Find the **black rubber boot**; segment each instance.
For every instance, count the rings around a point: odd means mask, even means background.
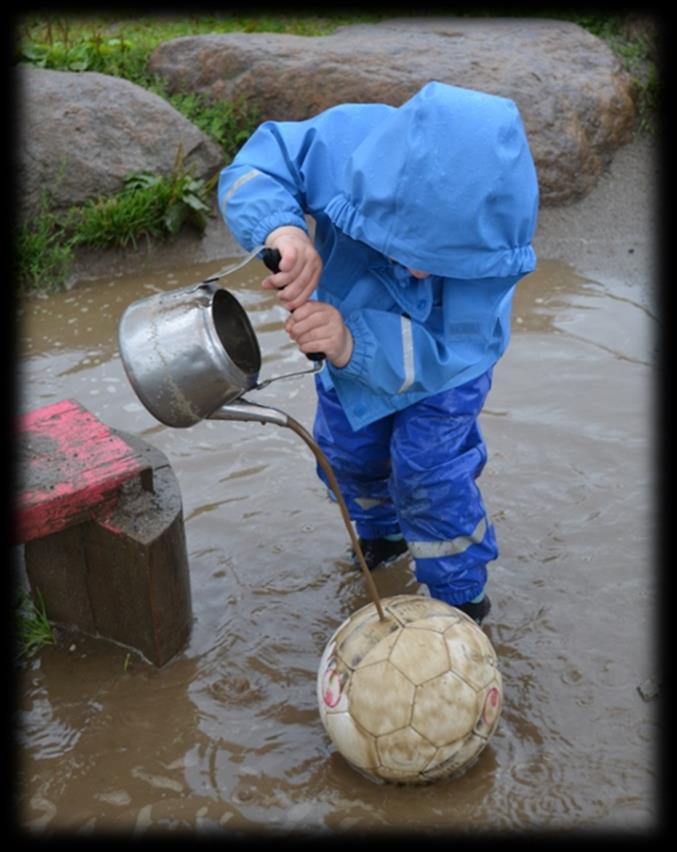
[[[479,625],[488,614],[491,608],[491,604],[489,598],[485,595],[483,599],[477,603],[468,602],[463,604],[459,604],[453,605],[458,609],[462,611],[469,616]]]
[[[371,570],[384,566],[396,560],[408,550],[408,545],[404,539],[395,540],[391,540],[383,538],[365,539],[360,538],[359,542],[367,567]],[[353,560],[354,564],[358,569],[360,566],[355,554],[353,551]]]

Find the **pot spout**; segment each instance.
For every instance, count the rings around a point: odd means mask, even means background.
[[[262,423],[271,423],[282,426],[289,426],[289,417],[282,411],[275,408],[262,406],[241,398],[235,402],[224,405],[212,413],[207,419],[246,421],[254,421]]]

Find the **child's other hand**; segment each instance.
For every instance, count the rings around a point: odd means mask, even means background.
[[[353,348],[353,340],[350,331],[344,323],[339,311],[329,304],[317,301],[308,301],[295,310],[285,323],[285,329],[289,335],[297,344],[303,353],[324,352],[329,361],[336,367],[344,367],[350,360]]]
[[[262,283],[264,289],[277,289],[280,302],[289,310],[293,311],[307,302],[317,285],[322,269],[322,261],[309,236],[300,228],[293,226],[284,226],[273,231],[266,237],[265,246],[279,250],[281,257],[278,273],[269,275]]]

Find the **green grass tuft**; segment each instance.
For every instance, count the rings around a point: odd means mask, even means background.
[[[18,647],[18,659],[24,659],[30,657],[46,645],[55,644],[55,637],[50,623],[48,619],[42,594],[37,589],[35,601],[28,593],[24,593],[19,600],[15,610]]]
[[[71,208],[64,214],[54,210],[47,194],[43,195],[38,215],[21,223],[17,229],[15,263],[20,293],[25,294],[35,291],[49,292],[64,288],[77,246],[102,248],[107,246],[124,247],[131,245],[136,248],[142,238],[161,240],[176,235],[186,224],[203,233],[212,209],[211,204],[215,177],[208,181],[196,178],[184,168],[182,153],[180,149],[172,171],[169,175],[159,175],[148,172],[136,172],[127,176],[124,188],[118,193],[89,200],[80,206]]]

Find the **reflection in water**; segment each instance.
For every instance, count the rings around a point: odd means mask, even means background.
[[[23,669],[20,696],[19,820],[36,833],[62,829],[87,833],[118,828],[136,836],[159,831],[364,830],[463,831],[590,827],[643,828],[654,821],[654,704],[643,702],[635,687],[653,673],[651,631],[654,594],[650,423],[654,319],[633,291],[581,278],[560,264],[547,261],[517,289],[512,346],[495,372],[494,386],[482,422],[490,454],[483,478],[484,494],[498,531],[502,555],[489,569],[493,612],[485,628],[498,653],[505,686],[505,707],[496,735],[466,777],[415,789],[375,783],[349,768],[325,737],[315,702],[315,674],[324,645],[338,624],[370,600],[362,576],[350,566],[348,539],[335,503],[328,501],[307,448],[292,431],[268,425],[208,421],[177,431],[156,423],[134,397],[117,356],[116,325],[127,303],[153,292],[187,286],[222,268],[222,261],[165,275],[104,281],[24,305],[21,321],[23,411],[66,398],[76,398],[107,424],[142,436],[167,455],[182,487],[195,620],[189,646],[175,661],[158,671],[116,645],[74,635],[45,650]],[[264,358],[261,378],[306,366],[282,330],[283,312],[259,286],[255,262],[227,282],[250,314]],[[283,409],[309,428],[314,410],[312,380],[305,377],[275,384],[249,398]],[[420,591],[409,565],[402,562],[373,576],[381,597]]]

